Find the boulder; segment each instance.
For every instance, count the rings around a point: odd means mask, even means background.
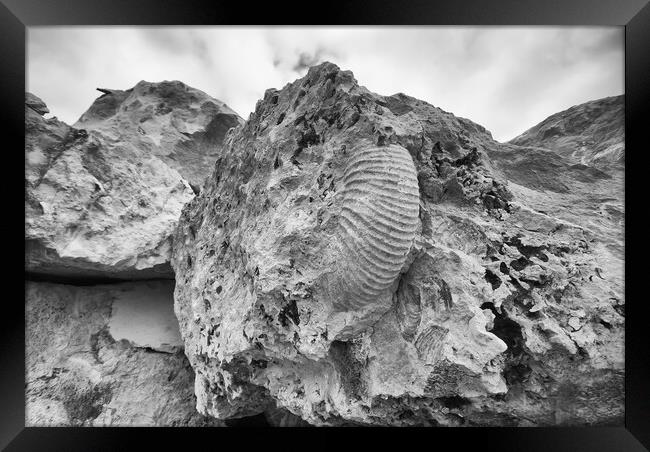
[[[525,160],[525,148],[496,142],[484,127],[406,95],[380,96],[360,86],[351,73],[326,62],[310,69],[307,75],[279,90],[269,89],[246,123],[226,137],[226,145],[201,193],[186,205],[174,234],[172,265],[176,274],[175,307],[187,356],[196,373],[197,408],[204,414],[223,420],[283,409],[313,425],[539,425],[622,424],[623,416],[623,335],[624,313],[620,219],[613,215],[588,223],[599,216],[590,203],[579,204],[590,216],[575,222],[570,198],[525,181],[524,166],[507,167],[505,153],[520,151]],[[602,192],[611,180],[604,178],[571,178],[571,184],[586,192],[596,183]],[[574,164],[559,156],[559,169]],[[559,177],[556,171],[548,171],[548,180]],[[514,175],[526,184],[507,182]]]
[[[26,150],[25,154],[26,216],[26,270],[31,273],[72,280],[174,278],[169,264],[172,232],[184,204],[192,198],[216,159],[225,132],[239,121],[238,117],[222,103],[178,82],[141,83],[126,91],[106,91],[72,128],[55,118],[47,119],[41,115],[47,109],[41,100],[30,94],[26,95]]]
[[[127,141],[144,153],[156,156],[171,168],[175,169],[195,190],[199,190],[205,178],[212,173],[214,162],[222,150],[224,138],[229,129],[242,124],[243,120],[224,103],[195,88],[190,87],[179,81],[167,81],[156,83],[141,81],[129,90],[97,89],[103,93],[79,119],[73,127],[101,133],[106,140],[114,142]]]

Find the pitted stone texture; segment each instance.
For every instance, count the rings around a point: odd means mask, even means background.
[[[199,414],[195,407],[193,372],[181,349],[160,354],[149,348],[136,346],[130,340],[117,340],[112,336],[110,326],[116,303],[128,297],[136,302],[138,297],[165,294],[159,303],[169,303],[174,282],[160,281],[81,287],[57,284],[28,282],[26,286],[26,426],[218,426],[223,424]],[[159,306],[143,303],[154,309],[151,316],[157,316]]]
[[[587,171],[562,172],[573,164],[557,153],[554,169],[543,174],[545,184],[568,183],[575,196],[568,206],[562,192],[546,192],[533,185],[525,172],[526,148],[497,143],[483,127],[406,95],[379,96],[358,85],[352,74],[326,62],[281,90],[268,90],[245,125],[229,133],[226,146],[201,194],[185,207],[175,235],[172,264],[176,273],[175,308],[188,357],[197,374],[196,387],[198,410],[224,420],[283,408],[314,425],[535,425],[614,423],[622,421],[622,354],[624,313],[620,219],[603,217],[592,228],[594,197],[608,192],[616,204],[618,180],[598,177]],[[405,179],[403,205],[389,221],[405,220],[399,243],[384,236],[375,242],[408,251],[401,266],[391,259],[390,275],[376,272],[340,243],[350,200],[346,189],[357,153],[372,149],[404,157],[394,176]],[[354,243],[364,243],[392,230],[359,218]],[[369,282],[371,291],[363,302],[349,303],[342,295]],[[521,148],[521,166],[507,166],[506,154]],[[417,178],[417,221],[413,222],[414,190],[409,157]],[[508,184],[505,173],[526,184]],[[559,415],[557,400],[567,395]],[[575,210],[582,210],[582,219],[574,219]],[[594,276],[597,266],[604,279]]]

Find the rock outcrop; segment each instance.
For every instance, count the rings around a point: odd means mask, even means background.
[[[220,149],[224,131],[240,120],[226,106],[202,93],[177,82],[150,83],[142,82],[131,90],[107,92],[96,101],[73,128],[54,118],[47,119],[42,116],[48,109],[37,97],[27,93],[25,110],[26,120],[25,180],[26,198],[26,270],[33,273],[72,278],[108,278],[129,279],[174,278],[169,262],[171,247],[171,234],[184,204],[195,195],[188,181],[194,181],[196,191],[209,171]]]
[[[497,143],[483,127],[406,95],[379,96],[358,85],[352,74],[326,62],[281,90],[269,89],[246,123],[227,134],[225,147],[201,193],[186,205],[175,233],[172,263],[176,274],[175,308],[189,361],[196,372],[196,393],[199,412],[221,420],[284,409],[313,425],[537,425],[622,424],[623,409],[623,248],[620,179],[543,148]],[[579,200],[588,191],[592,198]]]
[[[620,95],[596,100],[577,105],[549,117],[509,142],[513,144],[531,147],[540,147],[553,150],[579,164],[591,166],[606,170],[623,170],[625,153],[624,130],[624,112],[625,100],[624,95]]]
[[[173,281],[157,281],[82,287],[57,284],[28,282],[26,288],[26,426],[220,426],[221,422],[201,415],[196,411],[193,390],[193,372],[182,350],[177,325],[170,300],[173,287]]]
[[[171,252],[171,235],[185,203],[191,200],[212,168],[227,129],[241,121],[226,105],[178,82],[140,83],[130,91],[106,91],[73,127],[53,118],[43,117],[49,110],[39,98],[27,92],[25,102],[26,138],[25,161],[26,317],[26,423],[30,426],[68,425],[171,426],[224,425],[220,421],[200,415],[196,410],[193,371],[186,358],[173,309],[174,274],[169,263]]]

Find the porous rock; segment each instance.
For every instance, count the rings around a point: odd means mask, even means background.
[[[178,341],[162,346],[152,338],[179,337],[178,331],[167,331],[175,324],[170,321],[174,316],[170,301],[174,281],[149,281],[84,287],[58,284],[31,282],[26,283],[26,426],[221,426],[221,422],[198,414],[193,388],[194,375]],[[169,319],[147,328],[149,340],[143,342],[139,325],[124,326],[120,311],[129,308],[157,319]]]
[[[352,74],[328,62],[310,69],[307,75],[279,90],[269,89],[245,124],[229,133],[224,150],[202,192],[185,207],[174,236],[173,265],[176,273],[175,308],[188,357],[195,371],[198,411],[224,420],[283,408],[313,425],[551,425],[621,423],[623,410],[623,325],[621,217],[594,212],[595,198],[609,192],[613,212],[618,208],[618,179],[596,175],[581,167],[568,174],[547,170],[543,182],[555,187],[565,183],[576,189],[575,199],[545,188],[527,175],[525,161],[537,158],[523,147],[495,142],[485,128],[406,95],[379,96],[358,85]],[[549,149],[558,168],[570,168],[573,162]],[[519,151],[520,164],[508,166],[507,154]],[[593,196],[585,201],[579,195],[590,192]]]

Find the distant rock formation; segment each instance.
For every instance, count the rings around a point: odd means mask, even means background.
[[[185,206],[174,236],[172,264],[176,273],[175,308],[189,361],[196,372],[196,394],[199,411],[223,420],[266,412],[269,419],[280,419],[285,410],[313,425],[490,425],[497,426],[623,424],[623,331],[625,312],[623,294],[622,177],[575,162],[555,149],[497,143],[485,128],[406,95],[379,96],[360,86],[351,73],[326,62],[310,69],[307,75],[279,90],[269,89],[247,122],[226,138],[226,144],[200,194]]]
[[[625,152],[624,131],[624,113],[625,99],[624,95],[620,95],[587,102],[555,114],[510,141],[513,144],[530,147],[540,147],[552,150],[576,163],[606,170],[618,170],[623,169]]]
[[[34,273],[76,278],[115,278],[124,279],[164,277],[174,278],[169,263],[171,244],[170,237],[184,204],[194,196],[214,163],[226,131],[241,120],[222,103],[178,82],[148,83],[142,82],[129,91],[108,91],[95,102],[73,128],[54,118],[48,120],[41,115],[48,109],[35,95],[26,94],[26,121],[25,177],[26,191],[26,270]]]

